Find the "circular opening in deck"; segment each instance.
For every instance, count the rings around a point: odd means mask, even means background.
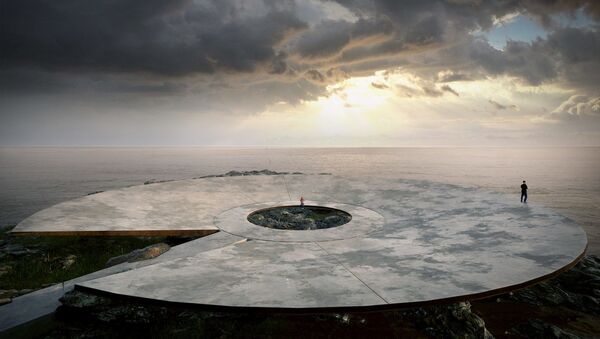
[[[307,205],[301,206],[298,205],[294,206],[281,206],[263,209],[252,212],[248,215],[247,220],[256,225],[274,229],[291,230],[311,230],[324,229],[341,226],[349,222],[353,218],[350,214],[344,211],[337,209],[328,207]]]

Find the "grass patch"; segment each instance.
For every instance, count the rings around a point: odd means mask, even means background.
[[[163,241],[165,238],[106,237],[41,237],[13,236],[7,233],[11,228],[0,231],[0,244],[22,247],[29,253],[16,255],[3,251],[1,261],[5,271],[0,277],[0,289],[38,289],[55,283],[59,283],[103,269],[108,259],[120,255]]]

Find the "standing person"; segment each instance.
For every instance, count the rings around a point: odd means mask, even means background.
[[[523,181],[522,185],[521,186],[521,203],[527,203],[527,192],[528,186],[526,185],[526,181]]]
[[[300,200],[300,206],[304,206],[304,199],[301,195]]]

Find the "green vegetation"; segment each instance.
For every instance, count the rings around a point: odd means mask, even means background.
[[[109,258],[128,253],[132,251],[164,240],[164,238],[105,237],[40,237],[14,236],[7,234],[10,228],[0,231],[0,290],[7,290],[38,289],[49,285],[66,281],[104,268],[106,263]],[[6,250],[8,245],[13,250]]]

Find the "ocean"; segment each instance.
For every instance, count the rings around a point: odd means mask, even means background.
[[[600,255],[600,147],[560,148],[300,148],[254,147],[241,148],[225,147],[146,147],[130,148],[120,147],[100,148],[32,148],[17,147],[13,148],[0,148],[0,227],[13,226],[29,215],[57,203],[95,192],[142,184],[148,180],[182,179],[237,170],[268,169],[278,171],[313,173],[327,172],[337,175],[357,175],[422,179],[484,188],[512,195],[518,201],[521,181],[526,180],[529,187],[529,201],[547,206],[578,222],[588,233],[589,244],[588,253]]]

